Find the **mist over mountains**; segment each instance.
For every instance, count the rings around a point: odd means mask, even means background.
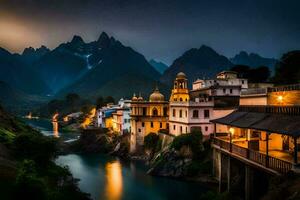
[[[144,98],[148,98],[148,96],[155,86],[158,85],[161,91],[168,97],[170,88],[172,87],[173,80],[178,72],[183,71],[188,76],[190,84],[198,78],[212,78],[220,71],[229,69],[236,64],[248,65],[252,67],[256,67],[262,65],[267,66],[272,70],[277,60],[270,58],[264,58],[254,53],[241,52],[232,58],[228,58],[218,53],[210,47],[203,45],[199,48],[193,48],[185,52],[168,67],[161,62],[152,59],[148,62],[144,56],[130,47],[125,46],[119,41],[103,32],[97,40],[87,43],[79,36],[75,35],[71,41],[63,43],[51,51],[45,46],[35,49],[31,47],[25,48],[22,54],[13,54],[4,49],[0,48],[0,79],[1,83],[0,92],[5,93],[11,93],[10,99],[0,95],[0,100],[5,103],[9,99],[10,105],[15,103],[22,106],[22,102],[29,104],[36,97],[42,97],[37,99],[46,101],[52,98],[60,98],[69,93],[76,93],[90,99],[94,99],[98,96],[112,96],[117,99],[122,97],[131,98],[133,93],[141,93]]]

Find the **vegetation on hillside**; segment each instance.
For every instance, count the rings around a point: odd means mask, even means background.
[[[271,73],[269,68],[265,66],[262,66],[254,68],[250,68],[249,66],[243,65],[235,65],[235,66],[231,68],[231,70],[237,72],[240,78],[244,78],[248,79],[248,82],[251,83],[263,83],[268,81],[270,77]]]
[[[31,128],[12,116],[8,114],[0,107],[0,153],[0,187],[1,199],[29,199],[34,200],[55,199],[89,199],[88,195],[79,191],[75,181],[67,168],[58,166],[54,163],[54,159],[56,156],[58,144],[56,139],[47,137],[36,131]]]

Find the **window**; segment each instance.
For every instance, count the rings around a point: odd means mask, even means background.
[[[153,116],[157,116],[158,114],[158,110],[155,108],[153,108],[152,113]]]
[[[242,80],[242,84],[244,84],[244,80]]]
[[[160,123],[160,128],[162,128],[162,123]]]
[[[177,110],[173,109],[173,117],[176,117],[176,111]]]
[[[230,94],[234,93],[233,92],[232,88],[231,90],[230,88]]]
[[[169,129],[169,123],[166,123],[166,129]]]
[[[223,91],[224,95],[226,93],[226,89],[224,87]]]
[[[180,133],[182,133],[182,126],[180,126]]]
[[[167,112],[168,108],[166,107],[164,107],[163,110],[163,115],[166,116],[167,116]]]
[[[182,110],[180,110],[179,115],[180,118],[182,118]]]
[[[146,107],[143,107],[142,113],[143,111],[143,116],[146,116],[147,114],[146,110],[147,111]]]
[[[142,121],[142,127],[146,126],[145,125],[144,121],[143,123]]]
[[[188,132],[188,128],[186,126],[186,134]]]
[[[151,122],[151,128],[153,128],[153,122]]]
[[[205,131],[207,132],[208,131],[208,127],[206,125],[205,127]]]
[[[141,129],[138,129],[138,132],[141,132]]]
[[[186,110],[185,112],[185,116],[187,119],[188,115],[188,112]]]
[[[180,97],[180,101],[183,101],[182,97],[181,99]]]
[[[198,118],[199,116],[199,111],[197,110],[193,110],[193,118]]]
[[[210,117],[210,113],[209,110],[204,110],[204,118],[209,118]]]
[[[173,130],[176,130],[176,125],[173,125]]]

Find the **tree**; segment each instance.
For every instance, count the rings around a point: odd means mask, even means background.
[[[102,96],[99,96],[96,101],[96,108],[98,109],[104,106],[105,106],[105,104],[104,100]]]
[[[300,83],[300,50],[295,50],[297,51],[291,51],[283,55],[280,60],[277,64],[275,70],[275,77],[274,75],[273,81],[278,84],[293,84]]]
[[[231,71],[234,71],[238,73],[238,77],[241,78],[246,78],[251,83],[255,83],[264,82],[268,81],[268,80],[270,76],[270,71],[268,67],[264,66],[260,66],[256,68],[250,68],[249,66],[243,65],[237,65],[233,67],[232,66]]]
[[[113,103],[114,105],[115,101],[114,98],[112,96],[108,96],[105,98],[105,102],[106,104],[109,103]]]

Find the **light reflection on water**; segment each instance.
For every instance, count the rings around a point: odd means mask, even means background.
[[[57,122],[53,121],[52,123],[53,127],[53,136],[57,138],[59,137],[59,133],[58,122],[56,121]]]
[[[106,180],[105,191],[106,199],[111,200],[117,200],[121,199],[122,195],[123,185],[122,172],[122,168],[121,163],[117,160],[115,161],[106,163],[105,169],[106,173]]]

